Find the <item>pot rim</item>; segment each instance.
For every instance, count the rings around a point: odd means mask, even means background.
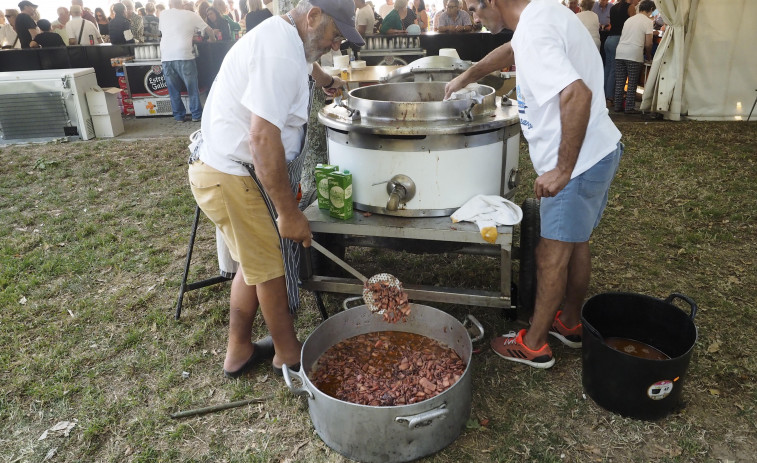
[[[303,344],[300,357],[301,370],[299,375],[303,383],[313,395],[308,397],[309,402],[315,399],[316,393],[335,401],[351,406],[360,407],[366,409],[379,409],[383,411],[387,411],[426,406],[433,401],[439,402],[445,396],[462,383],[471,370],[472,358],[472,342],[469,335],[465,337],[470,353],[467,360],[461,356],[461,359],[467,364],[459,379],[445,390],[437,395],[412,404],[380,406],[365,405],[347,401],[328,395],[315,386],[310,379],[308,374],[312,369],[312,365],[304,366],[304,353],[308,342],[328,320],[328,319],[318,326],[307,338]],[[439,312],[459,324],[459,328],[467,332],[464,326],[458,319],[447,313],[433,307],[421,304],[411,303],[413,307],[419,306]],[[395,331],[408,332],[422,335],[441,343],[454,350],[460,356],[460,352],[438,339],[425,334],[412,331],[389,329],[369,331],[367,333],[383,331]],[[368,310],[364,304],[337,313],[331,317],[344,316],[352,310]],[[342,341],[360,335],[356,334],[347,337],[343,337],[334,341],[328,348]],[[392,325],[400,327],[401,323],[397,323]],[[317,358],[321,357],[322,351]]]
[[[619,292],[605,292],[596,294],[587,300],[584,304],[581,311],[581,323],[589,327],[588,334],[596,339],[602,346],[628,358],[644,362],[669,362],[690,356],[698,340],[698,328],[692,317],[688,315],[680,308],[669,301],[645,294],[617,291]],[[631,355],[625,352],[614,349],[606,344],[603,337],[599,332],[586,318],[584,314],[584,310],[587,304],[593,299],[603,297],[627,297],[656,303],[670,307],[681,313],[681,314],[693,328],[693,339],[691,344],[685,352],[680,355],[661,360],[655,359],[646,359]],[[594,332],[599,333],[598,337]]]

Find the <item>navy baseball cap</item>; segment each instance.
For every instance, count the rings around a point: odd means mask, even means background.
[[[29,6],[33,6],[31,7],[36,8],[39,6],[27,0],[23,0],[25,1],[21,1],[18,5],[19,9],[22,10],[26,7]]]
[[[358,46],[363,46],[365,42],[355,27],[355,14],[356,8],[353,0],[309,0],[312,5],[318,7],[326,14],[332,18],[341,34],[350,42]]]

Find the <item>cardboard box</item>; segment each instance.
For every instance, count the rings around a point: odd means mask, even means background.
[[[352,193],[353,189],[352,182],[352,175],[348,169],[341,171],[335,171],[328,174],[329,197],[330,209],[330,216],[344,220],[347,220],[353,217],[353,202]]]
[[[99,138],[112,138],[124,132],[124,127],[120,112],[119,113],[118,109],[114,112],[103,115],[92,115],[92,119],[96,137]]]
[[[119,108],[118,103],[118,96],[121,90],[117,88],[98,88],[100,87],[87,91],[86,96],[91,116],[100,115],[107,115],[113,112],[117,112]]]

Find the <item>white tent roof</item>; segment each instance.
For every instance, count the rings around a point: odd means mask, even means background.
[[[757,98],[757,13],[757,0],[654,0],[669,27],[655,55],[643,97],[641,109],[661,113],[666,119],[679,120],[683,117],[700,120],[746,120]],[[751,120],[757,120],[756,108]]]

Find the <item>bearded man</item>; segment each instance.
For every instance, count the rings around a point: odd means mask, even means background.
[[[283,363],[296,370],[299,366],[301,345],[294,330],[293,313],[298,304],[297,271],[288,264],[297,262],[298,242],[309,247],[311,234],[308,220],[299,209],[296,194],[301,173],[311,90],[319,86],[331,94],[345,83],[338,78],[329,76],[315,62],[327,51],[338,50],[343,39],[362,47],[364,42],[355,27],[355,6],[353,0],[301,0],[296,8],[283,15],[266,20],[243,36],[227,53],[208,97],[202,120],[201,139],[193,143],[188,174],[193,194],[199,206],[220,230],[232,256],[240,265],[231,286],[229,336],[223,368],[226,377],[236,378],[271,357],[274,372],[281,373]],[[252,326],[259,305],[271,336],[251,343]]]

